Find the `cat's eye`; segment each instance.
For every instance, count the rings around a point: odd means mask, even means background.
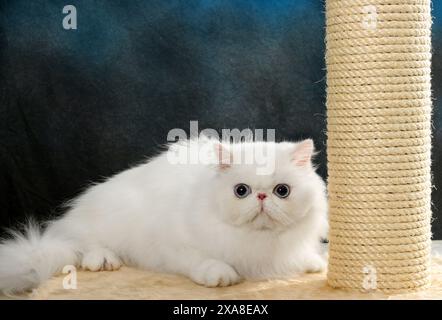
[[[276,185],[273,191],[274,194],[280,198],[285,198],[289,196],[290,192],[290,187],[286,184],[280,184]]]
[[[238,184],[234,187],[234,194],[239,198],[244,198],[248,196],[251,192],[251,188],[246,184],[242,183]]]

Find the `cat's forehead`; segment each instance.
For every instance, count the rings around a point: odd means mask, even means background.
[[[250,142],[232,143],[227,145],[230,150],[241,149],[249,151],[251,151],[258,148],[263,148],[266,150],[276,150],[279,152],[287,151],[288,150],[295,145],[293,144],[295,143],[285,142],[279,142],[281,143],[273,142],[260,141],[256,141],[254,142]]]
[[[225,177],[224,183],[231,187],[235,185],[240,183],[244,183],[250,186],[254,189],[269,190],[274,188],[276,184],[285,183],[290,185],[294,183],[295,177],[289,172],[284,172],[277,170],[270,174],[264,174],[258,175],[254,169],[248,168],[244,168],[232,167],[230,172]]]
[[[239,144],[231,144],[227,147],[231,157],[232,163],[225,171],[224,175],[229,183],[240,182],[264,186],[269,185],[269,186],[282,181],[287,183],[296,178],[300,174],[302,174],[301,169],[296,167],[293,162],[293,152],[296,144],[287,142],[278,143],[270,142],[247,142]]]
[[[291,163],[289,155],[286,150],[279,148],[275,148],[273,151],[259,155],[251,162],[243,158],[243,162],[235,161],[225,172],[231,182],[241,182],[248,183],[252,185],[262,185],[260,186],[272,185],[275,183],[283,181],[288,182],[296,175],[296,167]],[[246,149],[249,151],[252,149]]]
[[[254,143],[248,143],[235,145],[231,148],[232,156],[235,164],[247,165],[248,167],[261,166],[265,163],[269,165],[273,165],[277,168],[281,168],[289,164],[291,157],[291,150],[289,144],[266,142],[256,142]]]
[[[296,168],[292,166],[285,164],[280,164],[276,163],[274,167],[270,166],[261,165],[255,164],[235,164],[230,167],[226,172],[233,176],[248,177],[252,179],[264,180],[269,179],[277,179],[291,173],[295,173]],[[266,174],[261,170],[259,170],[265,168],[272,168]]]
[[[280,166],[288,163],[290,159],[290,155],[295,144],[289,143],[261,142],[247,142],[245,143],[232,144],[229,146],[229,150],[235,163],[244,164],[260,165],[265,160],[269,161],[278,162]],[[253,159],[254,161],[252,164],[249,159]]]

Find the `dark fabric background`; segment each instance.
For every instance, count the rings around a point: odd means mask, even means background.
[[[124,1],[83,1],[1,0],[0,8],[0,227],[9,227],[25,220],[25,216],[34,216],[42,220],[60,213],[60,204],[76,195],[90,183],[120,171],[156,153],[159,145],[165,143],[168,131],[173,128],[189,129],[189,120],[198,120],[200,128],[276,128],[277,140],[313,137],[320,152],[317,158],[320,174],[326,177],[325,125],[324,2],[319,0],[252,1],[248,0]],[[441,4],[435,3],[433,83],[435,101],[434,158],[434,179],[436,186],[433,196],[435,219],[433,227],[436,238],[442,238],[442,168],[442,133],[439,103],[442,68],[440,51],[442,43]],[[68,4],[76,5],[78,15],[78,30],[62,29],[62,7]]]

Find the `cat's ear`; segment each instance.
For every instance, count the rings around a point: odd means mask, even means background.
[[[292,162],[297,166],[305,167],[307,166],[311,166],[311,161],[314,154],[314,144],[312,139],[306,139],[296,144],[295,148],[291,155],[292,157]]]
[[[216,157],[216,163],[220,169],[226,169],[230,167],[233,162],[233,158],[231,153],[223,144],[218,142],[214,144],[215,153]]]

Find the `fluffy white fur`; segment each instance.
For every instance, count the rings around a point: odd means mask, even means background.
[[[123,264],[186,275],[199,284],[211,287],[232,285],[243,279],[257,279],[283,277],[301,272],[318,271],[326,265],[319,253],[320,238],[326,236],[327,228],[325,185],[312,166],[313,141],[308,140],[298,143],[249,142],[238,144],[221,144],[215,140],[200,142],[191,141],[172,145],[169,150],[186,151],[193,144],[212,145],[213,154],[220,164],[171,164],[167,151],[145,163],[117,174],[104,182],[93,186],[72,202],[69,209],[63,217],[48,224],[44,231],[31,225],[24,234],[15,233],[13,237],[0,243],[0,291],[17,292],[34,287],[70,263],[92,271],[117,269]],[[220,155],[232,157],[240,150],[249,154],[258,144],[265,148],[274,148],[269,160],[274,161],[275,169],[270,175],[256,175],[257,164],[234,163],[225,164]],[[245,183],[251,187],[251,193],[243,200],[236,197],[233,190],[238,183]],[[272,192],[278,183],[290,185],[291,191],[287,198],[281,199]],[[266,193],[267,197],[262,201],[257,198],[257,193]]]

